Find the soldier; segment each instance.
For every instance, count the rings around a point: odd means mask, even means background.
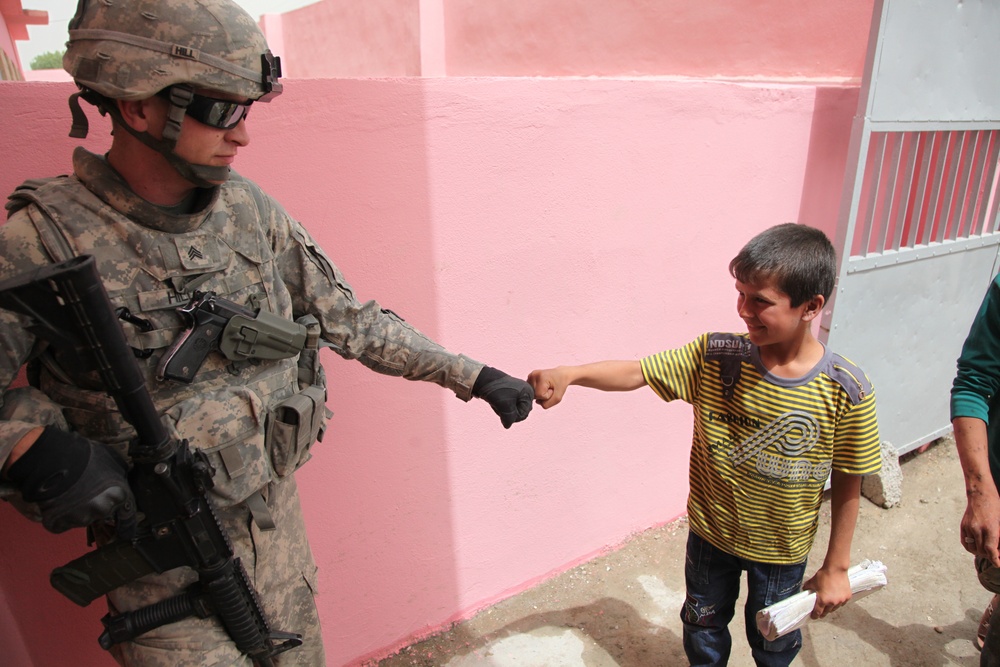
[[[381,373],[437,383],[462,399],[485,398],[506,427],[527,417],[534,396],[529,385],[498,370],[446,350],[373,301],[360,303],[340,272],[304,229],[256,184],[229,170],[239,148],[248,142],[247,114],[253,103],[270,101],[281,92],[280,67],[254,20],[230,0],[135,0],[113,3],[82,0],[70,25],[64,66],[81,89],[69,99],[74,118],[72,137],[87,136],[81,98],[112,118],[113,140],[105,157],[76,148],[71,176],[27,182],[11,196],[9,221],[0,227],[0,280],[79,255],[91,254],[136,355],[155,404],[172,435],[205,450],[215,470],[212,494],[222,523],[251,577],[273,628],[303,634],[303,645],[275,657],[274,664],[325,665],[315,601],[316,569],[307,541],[293,472],[309,458],[308,445],[321,436],[327,414],[317,343]],[[127,481],[127,445],[134,432],[93,377],[73,373],[63,351],[34,338],[19,315],[0,309],[0,383],[5,389],[0,406],[0,457],[4,479],[15,486],[23,502],[53,533],[88,525],[102,543],[128,533],[136,523],[134,503]],[[275,360],[234,360],[216,352],[207,355],[191,382],[163,380],[162,358],[185,327],[178,310],[197,289],[301,323],[313,334],[302,353]],[[113,646],[114,657],[124,665],[249,665],[216,618],[192,616]],[[178,568],[127,583],[107,595],[112,615],[142,609],[182,591],[196,579],[191,568]],[[26,362],[31,387],[8,389]],[[295,419],[281,418],[294,407]]]

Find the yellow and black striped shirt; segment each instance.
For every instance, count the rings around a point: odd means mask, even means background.
[[[646,357],[641,363],[646,382],[664,401],[681,400],[694,405],[694,430],[690,462],[689,523],[692,531],[718,548],[739,557],[764,563],[797,563],[806,560],[817,530],[819,509],[825,484],[831,469],[861,476],[880,471],[881,458],[874,392],[866,375],[850,361],[827,350],[822,360],[805,377],[790,379],[770,375],[761,363],[758,350],[745,334],[707,333],[684,347]]]

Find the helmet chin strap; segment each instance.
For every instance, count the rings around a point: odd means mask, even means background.
[[[181,176],[198,187],[205,188],[215,187],[229,178],[231,169],[227,166],[213,166],[192,164],[172,152],[177,140],[158,139],[146,132],[138,132],[126,123],[122,123],[123,127],[131,134],[144,144],[162,155]]]
[[[70,99],[70,107],[74,121],[70,136],[81,138],[86,137],[88,128],[85,114],[80,110],[78,98],[82,96],[86,100],[96,105],[101,112],[109,114],[123,128],[142,143],[162,155],[181,176],[198,187],[205,188],[215,187],[229,178],[231,169],[227,166],[214,166],[193,164],[177,155],[174,151],[180,132],[186,109],[192,98],[193,91],[189,86],[177,85],[171,87],[168,116],[161,138],[157,138],[147,132],[139,132],[125,122],[113,100],[94,100],[96,96],[87,92],[73,94]]]

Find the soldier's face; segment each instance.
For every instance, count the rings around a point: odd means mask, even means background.
[[[234,163],[239,148],[248,145],[249,139],[245,118],[241,119],[235,126],[229,129],[220,129],[206,124],[185,115],[179,138],[174,150],[177,155],[191,164],[213,166],[230,166]],[[242,103],[246,101],[231,95],[200,90],[196,93],[216,98]]]

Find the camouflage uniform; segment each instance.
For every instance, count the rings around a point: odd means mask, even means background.
[[[483,364],[447,351],[374,302],[359,303],[341,274],[305,230],[255,184],[235,174],[225,184],[201,191],[201,208],[193,215],[172,215],[136,196],[104,159],[79,147],[74,154],[74,175],[41,182],[21,193],[20,207],[0,229],[0,280],[80,253],[93,255],[113,304],[150,323],[149,328],[122,324],[131,346],[152,353],[139,361],[154,401],[171,433],[206,451],[216,470],[214,495],[233,544],[259,594],[272,629],[304,634],[304,645],[276,657],[276,664],[325,665],[315,604],[316,568],[307,542],[293,473],[309,456],[308,445],[275,420],[275,408],[309,383],[300,383],[296,358],[263,362],[231,362],[220,354],[210,354],[191,384],[156,380],[156,367],[164,351],[184,327],[176,308],[186,302],[195,288],[292,319],[311,314],[318,322],[322,339],[344,358],[357,359],[376,372],[438,383],[466,401]],[[42,355],[34,382],[46,396],[47,410],[25,410],[23,402],[39,402],[40,393],[20,392],[0,410],[0,461],[5,460],[16,440],[40,423],[58,423],[61,414],[80,435],[113,445],[124,454],[132,431],[94,377],[70,377],[59,364],[58,352]],[[115,649],[119,662],[131,665],[249,665],[214,618],[187,620],[164,626]],[[176,594],[197,577],[191,569],[181,568],[159,575],[150,575],[109,594],[112,611],[131,611]],[[0,309],[0,385],[8,387],[38,343],[18,316]]]

